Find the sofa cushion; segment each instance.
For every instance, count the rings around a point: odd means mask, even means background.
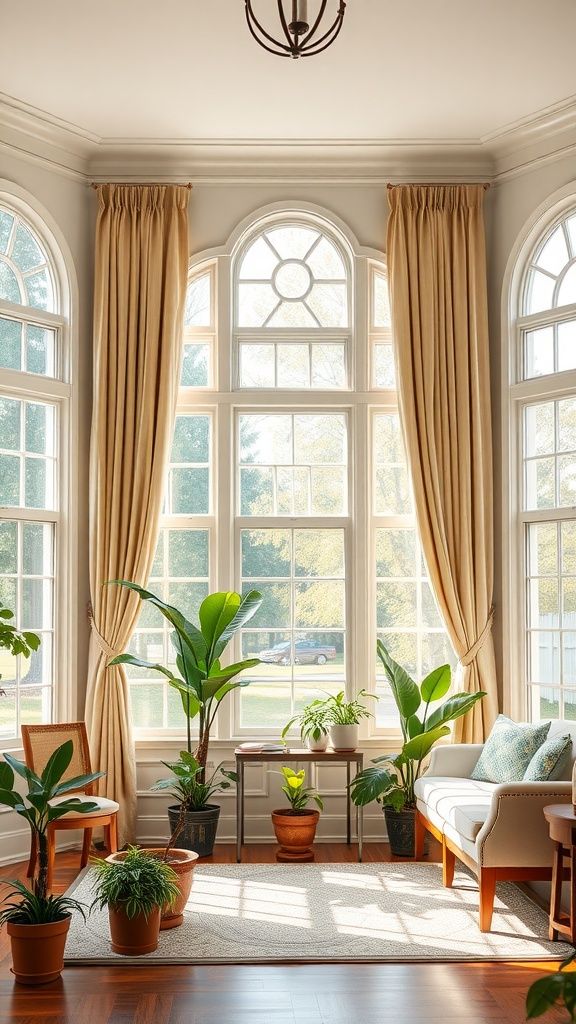
[[[487,739],[478,761],[471,774],[472,780],[499,783],[522,781],[527,767],[535,752],[546,740],[550,727],[550,721],[534,725],[530,723],[516,723],[503,715],[499,715]]]
[[[549,737],[537,750],[529,762],[523,777],[525,781],[555,781],[561,778],[572,754],[572,737],[567,735]]]
[[[426,816],[443,831],[445,823],[451,825],[459,834],[473,842],[485,821],[491,806],[493,792],[495,784],[461,778],[433,776],[425,775],[415,783],[415,792],[421,809],[425,809]]]

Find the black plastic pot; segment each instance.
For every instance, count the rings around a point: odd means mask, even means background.
[[[413,858],[415,854],[415,832],[416,812],[415,808],[407,808],[397,811],[390,807],[383,807],[386,825],[392,855],[402,857]],[[424,854],[429,853],[429,836],[425,838]]]
[[[195,851],[201,858],[213,854],[221,806],[208,804],[202,811],[187,811],[184,828],[177,838],[176,844],[178,848]],[[180,809],[179,805],[168,806],[168,814],[171,831],[178,821]]]

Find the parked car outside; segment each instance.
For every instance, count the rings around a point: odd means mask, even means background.
[[[314,664],[322,665],[336,657],[336,647],[324,644],[316,640],[304,639],[295,641],[294,646],[294,664]],[[258,656],[263,662],[287,665],[291,663],[291,641],[284,641],[267,650],[261,651]]]

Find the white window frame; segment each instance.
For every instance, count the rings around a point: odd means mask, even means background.
[[[523,509],[523,414],[527,406],[574,396],[576,392],[576,369],[523,379],[523,334],[526,330],[576,316],[576,304],[559,307],[557,316],[547,311],[521,316],[528,271],[535,252],[544,239],[562,220],[576,212],[576,182],[560,190],[539,206],[525,225],[510,256],[504,278],[502,316],[502,338],[509,341],[503,344],[501,369],[503,442],[502,447],[502,596],[503,678],[511,683],[503,691],[503,711],[516,720],[526,719],[531,711],[528,701],[526,575],[526,529],[531,522],[559,522],[576,517],[574,508],[558,508],[528,511]]]
[[[51,721],[71,720],[78,715],[77,666],[77,631],[71,611],[77,607],[77,544],[78,530],[76,497],[78,473],[78,404],[75,386],[77,358],[77,331],[73,312],[77,307],[78,290],[69,248],[59,228],[49,213],[28,192],[11,182],[0,178],[0,207],[19,218],[39,240],[47,255],[54,287],[55,313],[0,300],[0,315],[49,327],[56,331],[56,353],[53,377],[19,370],[1,370],[0,393],[2,397],[44,402],[55,406],[56,456],[55,506],[53,510],[5,506],[0,509],[0,519],[4,521],[44,522],[54,526],[54,563],[53,666]],[[13,749],[19,745],[19,737],[0,740],[0,750]]]

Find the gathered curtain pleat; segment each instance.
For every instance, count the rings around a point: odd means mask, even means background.
[[[140,599],[126,588],[105,584],[110,580],[124,579],[146,586],[156,547],[180,373],[188,259],[188,188],[182,185],[98,185],[99,212],[96,233],[94,332],[94,393],[90,461],[90,552],[91,632],[86,703],[86,715],[93,766],[107,773],[100,783],[100,793],[119,802],[119,844],[134,840],[136,827],[136,772],[128,686],[123,666],[106,667],[110,658],[125,651],[138,618]]]
[[[389,189],[390,212],[387,237],[389,286],[401,426],[412,483],[418,527],[432,587],[450,640],[459,660],[454,687],[460,692],[486,691],[486,697],[454,724],[453,740],[463,742],[483,742],[498,712],[497,683],[492,635],[493,547],[493,482],[485,242],[483,218],[484,185],[419,186],[403,185]]]

